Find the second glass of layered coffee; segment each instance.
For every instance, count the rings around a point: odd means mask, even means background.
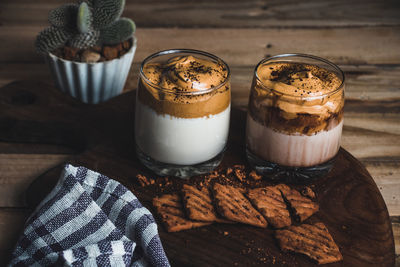
[[[309,55],[295,54],[285,54],[262,60],[256,67],[250,95],[246,134],[247,156],[250,163],[257,171],[273,179],[300,182],[323,176],[331,169],[336,155],[339,149],[343,123],[344,89],[344,76],[342,71],[334,64],[324,59]]]
[[[185,177],[211,172],[221,161],[228,137],[230,114],[230,72],[227,64],[214,55],[202,51],[183,49],[160,51],[150,56],[143,61],[140,71],[140,77],[137,93],[135,119],[135,137],[137,154],[142,163],[159,175],[167,175]]]

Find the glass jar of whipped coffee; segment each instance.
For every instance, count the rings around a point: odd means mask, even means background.
[[[168,175],[182,177],[187,177],[210,172],[220,164],[226,146],[229,128],[231,91],[230,86],[230,71],[228,65],[216,56],[202,51],[183,49],[160,51],[150,56],[142,62],[136,100],[135,123],[135,136],[137,156],[143,164],[159,175]]]
[[[302,182],[326,175],[333,166],[335,157],[339,149],[343,123],[344,89],[344,74],[338,66],[324,59],[313,56],[300,54],[284,54],[262,60],[256,67],[250,95],[246,131],[246,137],[247,157],[249,162],[256,171],[272,179],[294,182]]]

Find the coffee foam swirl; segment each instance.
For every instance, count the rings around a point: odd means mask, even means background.
[[[176,117],[187,118],[191,118],[207,116],[217,114],[225,110],[230,104],[230,91],[229,72],[227,68],[223,63],[188,55],[189,56],[176,56],[162,62],[151,62],[144,65],[143,70],[144,78],[139,79],[138,96],[140,101],[144,104],[149,106],[159,114],[168,114]]]
[[[305,133],[309,135],[313,134],[322,130],[328,130],[340,122],[342,118],[344,101],[344,91],[340,90],[342,85],[342,81],[336,73],[325,68],[314,65],[290,62],[276,62],[260,65],[256,71],[257,77],[254,78],[249,104],[250,112],[253,118],[264,125],[273,127],[274,129],[291,134],[298,133]]]
[[[151,63],[147,64],[143,67],[143,72],[148,80],[152,83],[164,89],[173,90],[177,92],[188,92],[205,91],[213,87],[216,87],[225,82],[229,73],[223,64],[191,56],[177,56],[170,59],[166,62]]]
[[[257,70],[257,75],[262,87],[268,88],[270,91],[262,92],[262,88],[259,92],[267,97],[263,104],[277,106],[286,113],[300,113],[317,114],[323,117],[329,116],[329,114],[337,112],[341,109],[342,103],[342,92],[334,92],[341,86],[342,82],[340,78],[333,72],[318,66],[305,64],[293,63],[272,63],[261,65]],[[273,103],[267,103],[272,101],[271,94],[276,96]],[[285,114],[290,117],[295,115]]]

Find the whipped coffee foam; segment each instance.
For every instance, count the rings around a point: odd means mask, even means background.
[[[159,114],[168,114],[175,117],[188,118],[198,118],[206,116],[218,114],[227,108],[230,103],[230,94],[229,71],[226,65],[219,61],[215,61],[190,55],[183,56],[175,56],[166,60],[159,60],[155,62],[150,62],[145,64],[142,69],[142,76],[139,82],[139,90],[138,99],[144,104],[149,106]]]

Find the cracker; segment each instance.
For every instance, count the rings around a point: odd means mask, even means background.
[[[218,217],[212,202],[211,196],[210,192],[208,188],[204,187],[199,190],[194,186],[184,184],[182,190],[183,200],[184,208],[185,206],[186,213],[191,220],[205,221],[210,222],[229,222]]]
[[[293,212],[294,219],[297,221],[302,222],[311,216],[319,210],[319,205],[308,198],[301,195],[297,190],[293,189],[288,186],[284,184],[280,184],[276,186],[281,192],[284,198],[290,206]]]
[[[215,183],[212,189],[214,197],[216,208],[219,214],[228,219],[234,221],[252,225],[264,228],[267,227],[267,222],[263,216],[255,209],[253,207],[249,200],[243,195],[242,190],[228,185],[222,185],[218,183]]]
[[[210,224],[210,222],[192,221],[186,218],[184,213],[180,195],[176,194],[166,194],[159,197],[153,198],[153,204],[157,211],[168,232],[177,232],[183,230],[191,229],[197,227],[205,226]]]
[[[267,220],[269,224],[276,228],[282,228],[291,225],[291,218],[285,202],[283,198],[279,189],[274,186],[269,186],[262,188],[250,189],[247,195],[250,200],[253,204],[258,210]]]
[[[286,229],[276,231],[275,236],[279,243],[280,248],[284,251],[291,251],[301,253],[306,255],[320,264],[333,263],[342,260],[343,258],[338,247],[326,227],[323,223],[317,223],[313,224],[305,224],[298,226],[291,226]]]

